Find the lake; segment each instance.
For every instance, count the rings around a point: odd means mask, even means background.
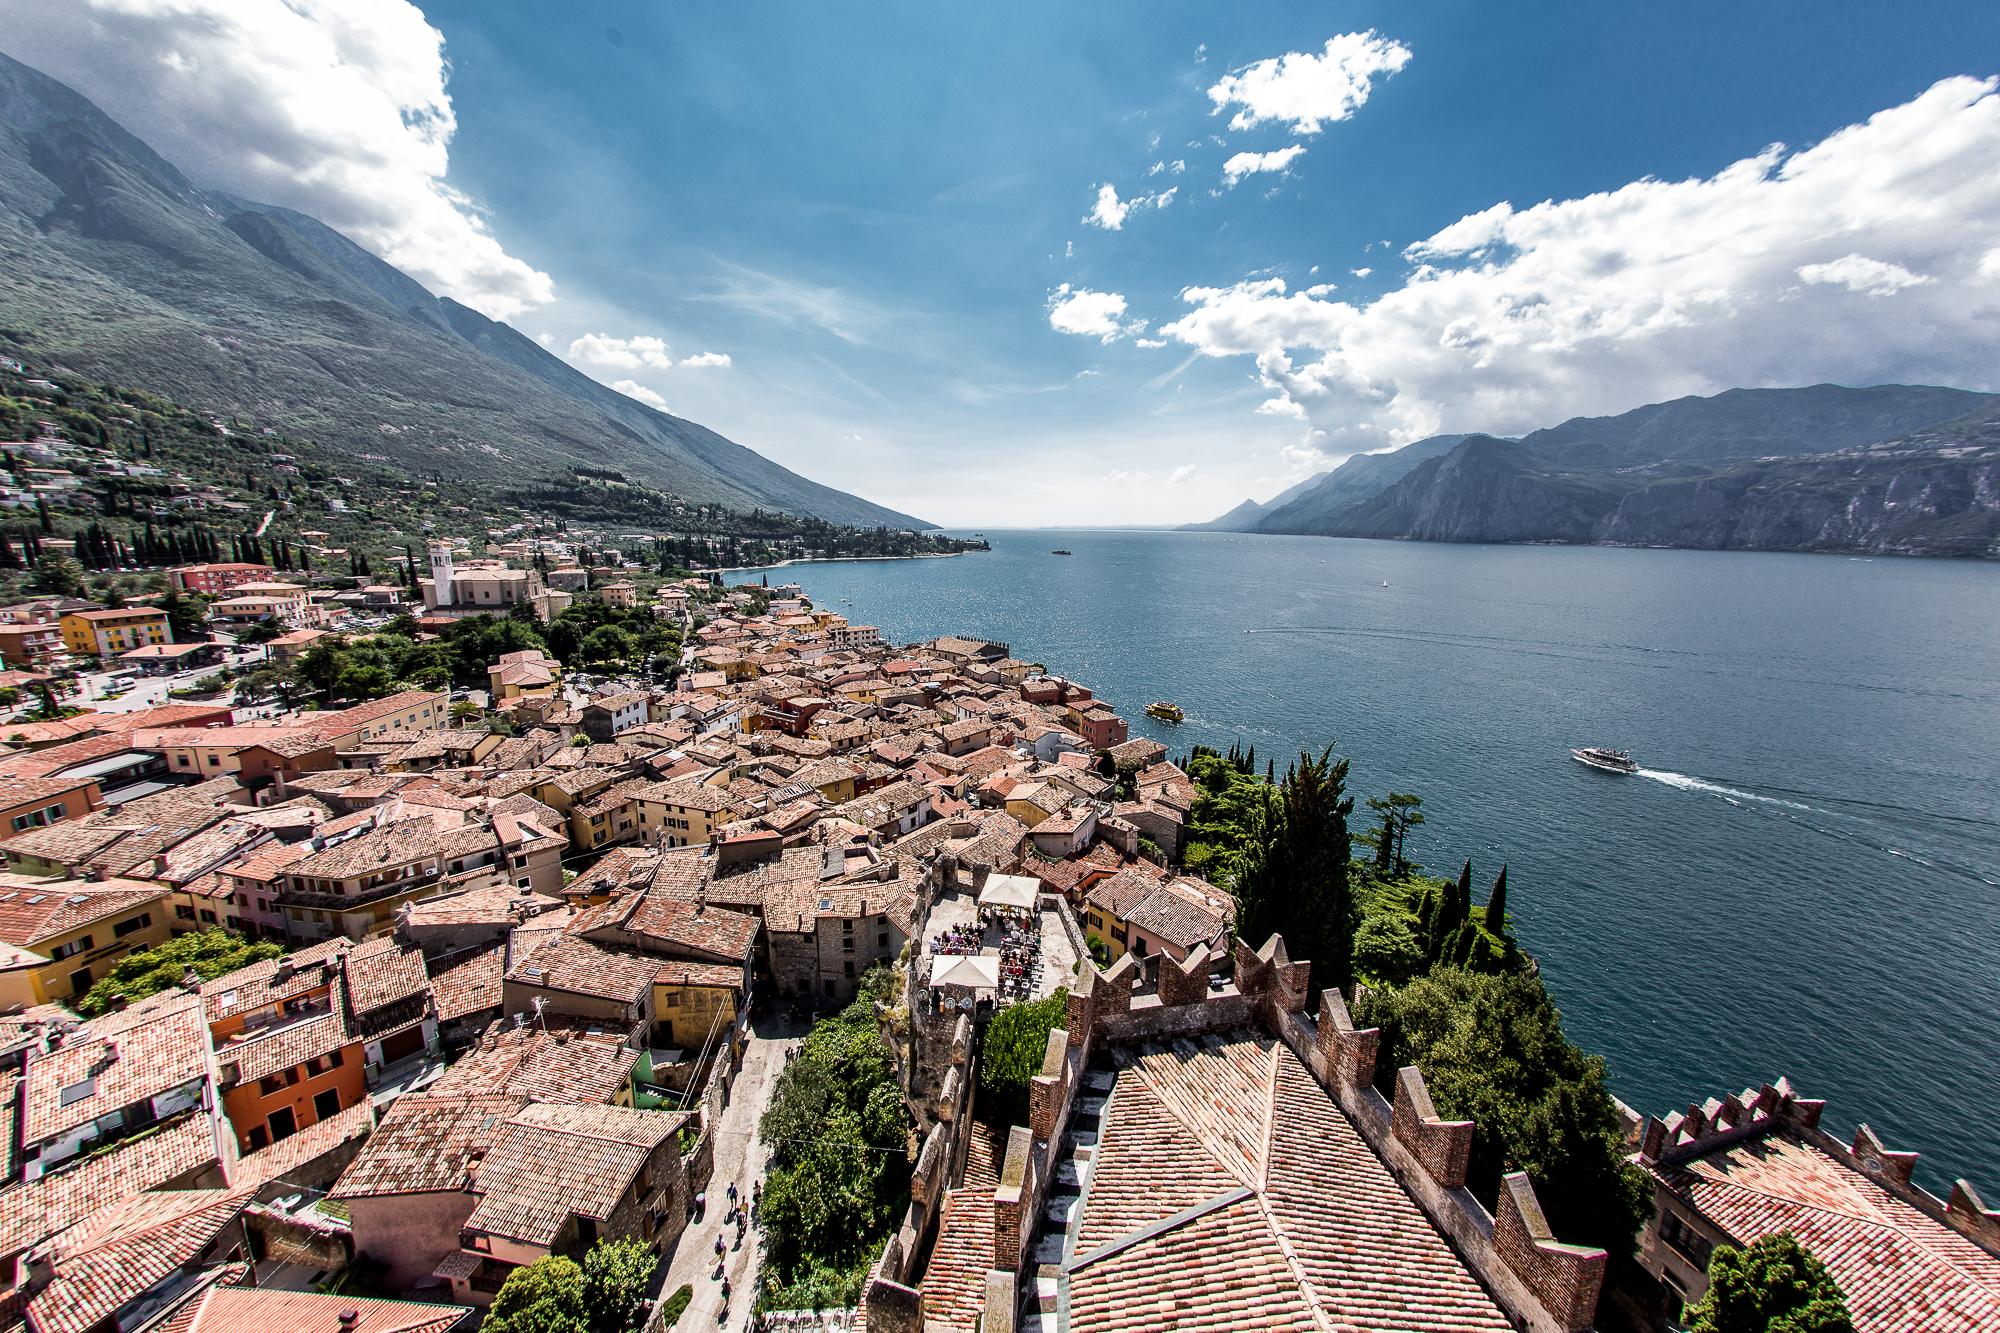
[[[1420,793],[1429,822],[1411,835],[1412,858],[1447,876],[1471,857],[1478,901],[1504,861],[1518,935],[1541,962],[1573,1040],[1607,1059],[1615,1092],[1642,1113],[1663,1113],[1787,1075],[1804,1096],[1827,1099],[1827,1128],[1844,1139],[1865,1119],[1893,1149],[1925,1153],[1918,1176],[1939,1194],[1962,1174],[1992,1198],[2000,1191],[2000,1032],[1993,1015],[2000,892],[2000,564],[1576,547],[1468,546],[1169,532],[991,531],[994,551],[944,559],[788,566],[814,600],[903,643],[955,632],[1009,642],[1015,655],[1079,679],[1179,757],[1191,745],[1255,744],[1260,763],[1335,743],[1359,802],[1394,790]],[[1582,767],[1567,752],[1588,744],[1633,750],[1643,772],[1623,777]],[[1155,698],[1182,705],[1184,724],[1155,723],[1140,711]]]

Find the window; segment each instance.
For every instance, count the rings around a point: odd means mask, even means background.
[[[851,979],[855,974],[854,962],[848,959],[845,963],[845,975]]]
[[[202,909],[199,913],[200,920],[212,924],[217,923],[218,919],[215,911],[207,909]]]
[[[283,1084],[277,1076],[267,1076],[259,1079],[259,1090],[261,1095],[268,1096],[273,1095],[281,1091]]]
[[[340,1096],[338,1088],[330,1088],[314,1096],[313,1103],[316,1120],[326,1120],[338,1115],[340,1110]]]
[[[195,920],[197,911],[190,905],[176,905],[175,910],[177,917],[188,920]]]
[[[69,975],[69,980],[75,995],[82,996],[88,992],[93,982],[92,972],[87,966]]]
[[[683,1002],[683,994],[677,991],[669,993],[666,999],[666,1003],[668,1007],[680,1007]]]
[[[143,913],[138,916],[115,924],[113,928],[115,937],[122,938],[139,930],[150,927],[151,923],[150,913]]]
[[[887,932],[880,932],[877,937],[877,948],[888,948],[889,938]]]
[[[93,936],[85,935],[77,939],[51,949],[51,959],[59,960],[73,956],[78,953],[88,950],[93,947]]]
[[[1712,1249],[1712,1243],[1701,1235],[1680,1216],[1668,1210],[1662,1214],[1659,1231],[1662,1240],[1699,1269],[1706,1271]]]
[[[854,948],[854,940],[852,936],[848,936],[843,938],[843,949],[847,952],[852,952]]]

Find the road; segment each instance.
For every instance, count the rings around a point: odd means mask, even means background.
[[[81,674],[77,680],[78,692],[65,697],[65,701],[103,712],[126,712],[175,702],[168,693],[169,689],[184,688],[217,672],[220,665],[159,676],[140,676],[136,685],[128,692],[116,698],[105,697],[107,682],[115,676],[134,674],[128,671],[108,670]],[[239,673],[264,661],[269,654],[265,646],[238,647],[225,643],[223,663]]]
[[[768,1152],[757,1137],[756,1126],[784,1067],[784,1050],[811,1030],[809,1021],[789,1022],[781,1015],[769,1015],[754,1024],[740,1072],[715,1134],[714,1172],[707,1189],[708,1204],[703,1218],[688,1225],[668,1258],[668,1274],[659,1291],[668,1296],[685,1284],[693,1287],[692,1301],[677,1327],[694,1331],[747,1329],[754,1302],[761,1255],[760,1227],[752,1223],[740,1248],[735,1242],[735,1228],[723,1221],[728,1209],[727,1186],[733,1181],[746,1201],[752,1183],[766,1176]],[[725,1271],[732,1288],[726,1323],[718,1319],[723,1307],[720,1277]],[[731,1246],[720,1266],[714,1251],[715,1237],[725,1234]]]

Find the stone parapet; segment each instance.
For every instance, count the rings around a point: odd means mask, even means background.
[[[1391,1132],[1416,1158],[1429,1176],[1444,1190],[1459,1189],[1465,1182],[1475,1124],[1470,1121],[1446,1122],[1437,1115],[1420,1069],[1414,1065],[1399,1069],[1391,1118]]]
[[[1579,1330],[1592,1328],[1608,1257],[1606,1250],[1557,1243],[1545,1217],[1527,1174],[1517,1172],[1503,1177],[1492,1243],[1501,1260],[1517,1274],[1560,1328]]]
[[[1176,961],[1169,955],[1161,955],[1158,964],[1158,997],[1162,1006],[1181,1006],[1198,1003],[1208,998],[1210,953],[1204,946],[1190,951],[1186,961]]]
[[[1379,1029],[1356,1030],[1346,1003],[1336,991],[1329,989],[1322,992],[1316,1047],[1325,1062],[1325,1077],[1330,1081],[1349,1087],[1368,1087],[1373,1082],[1380,1034]]]

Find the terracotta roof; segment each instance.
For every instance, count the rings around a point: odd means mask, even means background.
[[[126,1010],[102,1016],[72,1031],[62,1048],[32,1061],[27,1068],[22,1132],[24,1145],[41,1142],[89,1121],[204,1076],[210,1070],[208,1033],[199,997],[178,991],[143,999]]]
[[[53,1239],[54,1279],[27,1303],[28,1325],[38,1333],[85,1333],[175,1271],[198,1262],[243,1208],[248,1196],[223,1190],[180,1190],[141,1194],[101,1209]]]
[[[654,980],[656,985],[722,989],[741,991],[743,983],[743,972],[740,966],[692,963],[681,960],[671,960],[660,966]]]
[[[610,949],[581,938],[564,934],[553,934],[525,955],[517,953],[515,962],[506,975],[506,981],[542,989],[562,991],[631,1005],[644,993],[657,968],[657,961]]]
[[[2000,1260],[1821,1150],[1787,1135],[1773,1134],[1666,1166],[1652,1165],[1652,1173],[1674,1196],[1744,1244],[1776,1232],[1790,1232],[1827,1266],[1839,1286],[1858,1333],[1968,1333],[2000,1327]]]
[[[355,1015],[367,1015],[397,1003],[414,999],[427,993],[428,982],[422,952],[387,935],[365,941],[349,951],[346,971],[349,1003]]]
[[[318,1121],[263,1149],[241,1156],[229,1169],[229,1183],[234,1190],[257,1188],[301,1168],[350,1141],[367,1137],[376,1122],[372,1099],[363,1099],[335,1116]]]
[[[144,911],[167,893],[162,886],[119,880],[97,882],[85,881],[37,880],[10,874],[0,876],[0,942],[30,949],[61,934]],[[108,934],[100,943],[112,943]]]
[[[548,1018],[517,1029],[496,1018],[478,1044],[460,1058],[429,1091],[434,1095],[514,1095],[531,1101],[571,1104],[604,1104],[630,1085],[630,1074],[639,1052],[623,1045],[623,1031],[597,1029],[600,1035],[592,1036],[589,1022]]]
[[[1213,940],[1227,928],[1231,919],[1229,911],[1192,888],[1172,881],[1162,885],[1124,916],[1129,924],[1181,949],[1187,949]]]
[[[503,941],[478,949],[461,951],[427,963],[431,989],[440,1022],[448,1023],[484,1010],[497,1009],[502,1002],[503,976],[506,945]]]
[[[637,899],[621,924],[623,929],[670,949],[686,949],[711,958],[739,960],[748,955],[760,924],[755,916],[718,907],[705,907],[661,895],[648,894]]]
[[[266,1333],[277,1328],[292,1333],[445,1333],[471,1312],[466,1307],[357,1297],[309,1291],[289,1291],[215,1285],[202,1294],[184,1328],[184,1333]],[[352,1312],[353,1322],[344,1322],[344,1316]]]
[[[475,1157],[489,1149],[499,1125],[523,1105],[523,1099],[506,1096],[444,1096],[420,1093],[400,1097],[330,1192],[334,1199],[461,1190]]]
[[[1375,1333],[1501,1333],[1510,1326],[1500,1311],[1292,1053],[1267,1035],[1242,1033],[1120,1049],[1123,1065],[1103,1115],[1090,1190],[1077,1225],[1070,1305],[1078,1328],[1156,1330],[1164,1308],[1186,1329],[1355,1327]],[[1206,1205],[1206,1210],[1119,1250],[1094,1257],[1098,1249]]]
[[[1160,888],[1160,881],[1156,876],[1136,867],[1121,871],[1090,889],[1085,903],[1121,919],[1125,919]]]
[[[91,1157],[30,1182],[19,1182],[0,1191],[0,1257],[14,1254],[69,1226],[106,1202],[181,1182],[218,1162],[216,1139],[205,1117],[198,1113],[186,1116],[155,1133],[121,1143],[109,1152]]]
[[[540,1247],[549,1246],[572,1214],[606,1221],[655,1148],[670,1141],[689,1116],[618,1107],[539,1104],[526,1107],[498,1129],[492,1148],[477,1170],[477,1187],[483,1197],[468,1219],[466,1228],[489,1232]]]

